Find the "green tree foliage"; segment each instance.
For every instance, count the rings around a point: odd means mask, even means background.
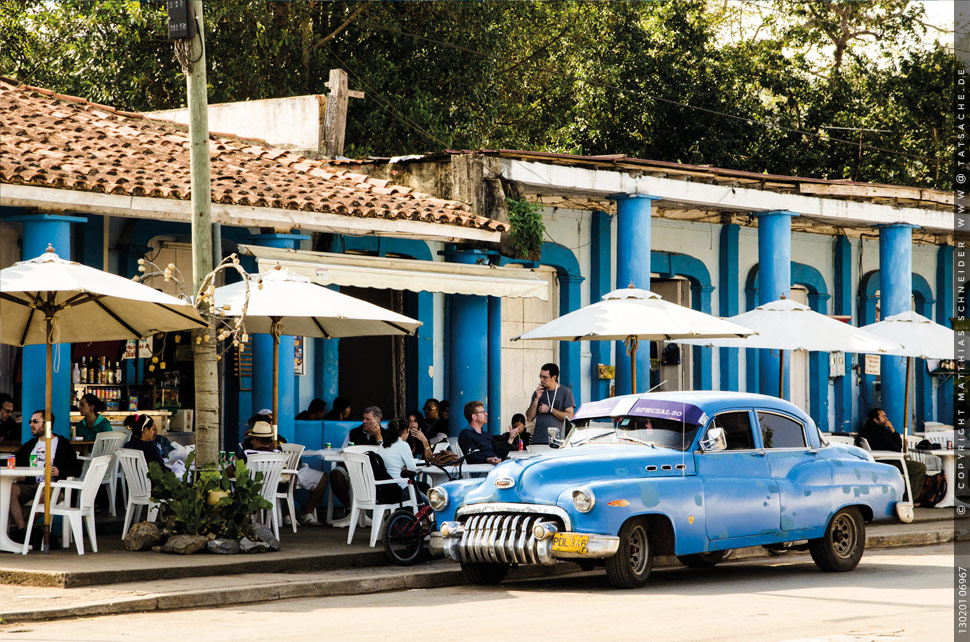
[[[209,103],[325,92],[329,69],[339,67],[349,72],[351,89],[365,91],[366,99],[349,102],[347,155],[392,155],[455,148],[512,148],[588,154],[612,154],[802,176],[944,187],[953,162],[951,94],[955,57],[945,49],[923,46],[923,9],[918,3],[893,0],[846,2],[798,2],[790,0],[732,3],[709,0],[636,2],[358,2],[223,0],[205,4]],[[80,1],[7,0],[0,4],[0,74],[133,111],[179,107],[184,100],[184,83],[170,43],[165,40],[165,3],[116,0]]]

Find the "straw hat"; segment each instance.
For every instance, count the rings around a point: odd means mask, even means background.
[[[264,438],[271,439],[273,436],[272,426],[268,422],[262,421],[256,421],[254,424],[250,433],[250,436],[254,438]]]

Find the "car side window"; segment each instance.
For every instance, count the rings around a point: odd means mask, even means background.
[[[724,429],[727,442],[726,450],[745,450],[754,448],[753,434],[748,411],[739,411],[737,412],[726,412],[716,415],[713,425]]]
[[[758,418],[761,430],[763,443],[765,448],[804,448],[806,444],[804,429],[802,424],[788,417],[772,413],[758,412]]]

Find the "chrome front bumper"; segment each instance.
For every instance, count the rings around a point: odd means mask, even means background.
[[[591,559],[612,557],[618,549],[619,537],[589,533],[584,552],[553,550],[553,540],[558,528],[543,515],[480,514],[471,516],[465,523],[457,522],[443,522],[439,530],[432,534],[430,545],[432,552],[439,553],[457,562],[487,562],[526,565],[553,565],[559,559]],[[536,524],[542,524],[544,536],[539,540],[533,533]]]

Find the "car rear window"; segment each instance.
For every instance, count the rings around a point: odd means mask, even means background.
[[[806,446],[804,428],[801,423],[784,416],[772,413],[758,412],[759,423],[761,430],[763,443],[765,448],[802,448]]]

